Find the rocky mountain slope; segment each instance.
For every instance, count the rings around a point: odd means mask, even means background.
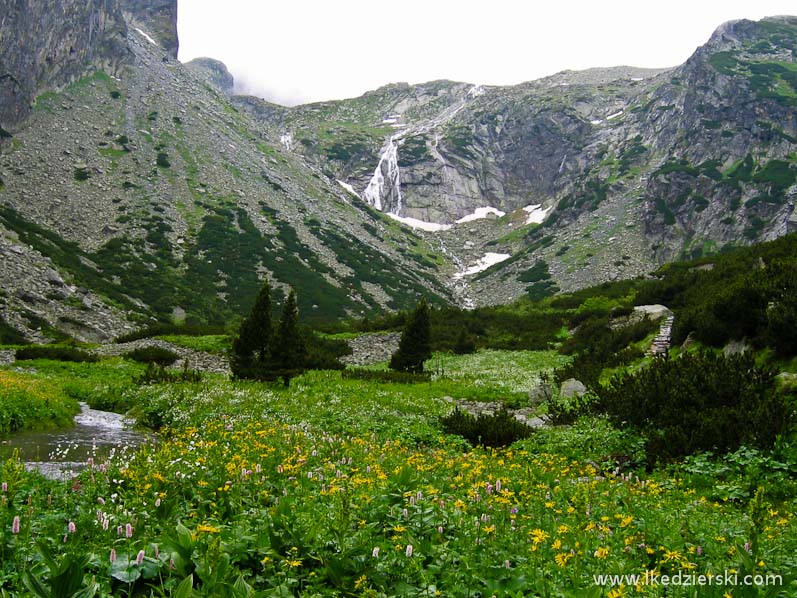
[[[176,1],[112,0],[85,3],[59,0],[65,21],[52,20],[38,2],[30,15],[1,0],[6,18],[0,21],[2,40],[33,23],[14,45],[0,45],[0,283],[0,314],[7,323],[33,337],[55,336],[57,330],[81,338],[103,338],[155,317],[226,321],[247,307],[266,272],[279,292],[296,286],[305,317],[330,318],[408,307],[422,293],[441,303],[486,304],[644,274],[662,262],[773,238],[795,227],[793,208],[797,177],[797,17],[784,17],[724,24],[683,66],[662,71],[624,67],[568,72],[514,87],[488,87],[448,81],[389,85],[354,99],[287,108],[250,97],[232,96],[232,77],[220,62],[205,58],[183,65],[176,61]]]
[[[446,267],[423,240],[359,201],[301,158],[262,138],[248,117],[240,113],[223,93],[209,84],[207,74],[175,61],[170,45],[162,43],[156,28],[122,10],[127,26],[119,36],[125,61],[112,71],[102,70],[106,62],[85,64],[86,75],[36,97],[29,117],[18,128],[9,126],[0,157],[0,283],[0,312],[6,323],[34,338],[55,337],[58,331],[84,339],[105,339],[153,318],[195,319],[224,322],[248,309],[264,275],[268,273],[278,297],[290,285],[297,289],[303,318],[314,319],[361,315],[408,306],[423,294],[449,303],[452,293],[438,278],[437,269]],[[111,15],[116,4],[105,2]]]
[[[623,67],[566,73],[514,87],[482,87],[444,81],[415,86],[390,85],[356,99],[284,109],[244,97],[236,101],[261,121],[267,134],[353,188],[369,204],[388,213],[449,225],[483,207],[503,217],[496,224],[460,226],[435,235],[468,267],[490,251],[507,260],[471,280],[475,296],[508,299],[531,289],[532,293],[641,274],[664,261],[783,235],[793,208],[797,167],[794,144],[797,137],[797,17],[776,17],[757,22],[741,21],[724,24],[682,67],[656,71]]]

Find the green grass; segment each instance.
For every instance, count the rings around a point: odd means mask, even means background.
[[[162,335],[155,338],[183,347],[199,351],[203,351],[213,353],[225,353],[231,348],[232,340],[230,336],[226,335],[213,335],[197,336],[175,335]]]
[[[121,388],[143,420],[167,426],[160,443],[85,471],[75,483],[49,482],[28,473],[13,459],[0,464],[7,500],[0,508],[0,533],[4,533],[4,585],[10,595],[22,591],[22,570],[49,584],[45,569],[37,566],[43,546],[77,575],[77,586],[90,580],[106,595],[176,594],[178,585],[192,583],[205,595],[232,596],[227,588],[249,584],[262,595],[352,596],[424,596],[439,590],[443,595],[464,598],[468,592],[506,597],[543,595],[561,598],[608,595],[592,578],[601,573],[641,572],[654,566],[669,574],[725,570],[794,573],[797,523],[793,496],[775,504],[765,495],[745,495],[745,473],[730,480],[745,499],[714,500],[726,490],[709,482],[721,479],[721,463],[708,458],[673,472],[637,470],[632,476],[613,475],[616,455],[638,459],[640,439],[600,418],[584,418],[571,427],[546,428],[504,450],[474,449],[441,432],[436,419],[453,408],[444,396],[457,396],[455,386],[473,396],[508,396],[563,359],[553,352],[492,352],[466,356],[440,356],[447,375],[427,384],[376,384],[340,378],[340,372],[310,372],[294,380],[290,388],[209,378],[205,385],[177,384]],[[86,385],[128,377],[130,365],[117,359],[91,365],[38,363],[35,378],[52,389],[82,373]],[[762,466],[765,457],[748,454],[745,463]],[[11,533],[14,516],[20,516],[20,534]],[[639,595],[662,596],[654,586]]]

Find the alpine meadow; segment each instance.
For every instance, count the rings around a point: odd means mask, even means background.
[[[392,83],[354,98],[287,107],[245,94],[223,62],[209,57],[179,62],[178,0],[0,1],[0,597],[449,598],[793,597],[797,590],[797,16],[722,23],[683,65],[671,68],[610,67],[567,72],[509,87],[458,82]]]

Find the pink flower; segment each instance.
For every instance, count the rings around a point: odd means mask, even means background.
[[[97,500],[97,502],[101,505],[105,505],[105,501],[102,497],[98,497]]]
[[[380,548],[377,546],[373,548],[372,555],[373,558],[378,558],[379,552],[380,552]]]
[[[5,493],[8,491],[8,484],[5,482],[3,482],[2,485],[2,492]]]
[[[131,538],[133,534],[133,528],[131,524],[127,522],[125,529],[125,534],[126,538]]]
[[[136,565],[140,565],[142,564],[145,557],[145,552],[143,549],[138,552],[136,560]]]
[[[20,518],[19,516],[15,516],[12,523],[12,533],[15,535],[19,534],[20,528]]]
[[[68,524],[68,531],[70,534],[74,534],[76,530],[76,526],[74,522],[70,521]]]
[[[408,544],[405,551],[406,557],[409,558],[412,556],[413,552],[413,548],[412,544]]]
[[[115,562],[117,558],[117,555],[115,549],[111,549],[109,557],[110,562]]]
[[[155,502],[155,508],[160,507],[161,503],[161,499],[159,498],[157,498]]]

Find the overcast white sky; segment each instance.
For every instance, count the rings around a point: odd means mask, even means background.
[[[179,2],[180,61],[206,55],[224,61],[235,77],[237,89],[285,104],[354,97],[391,82],[419,83],[440,78],[480,84],[514,84],[543,77],[562,70],[607,66],[668,67],[683,63],[699,45],[704,44],[716,27],[727,20],[797,13],[795,0],[608,0],[601,2],[593,0],[404,0],[393,2],[370,0],[187,0]]]

